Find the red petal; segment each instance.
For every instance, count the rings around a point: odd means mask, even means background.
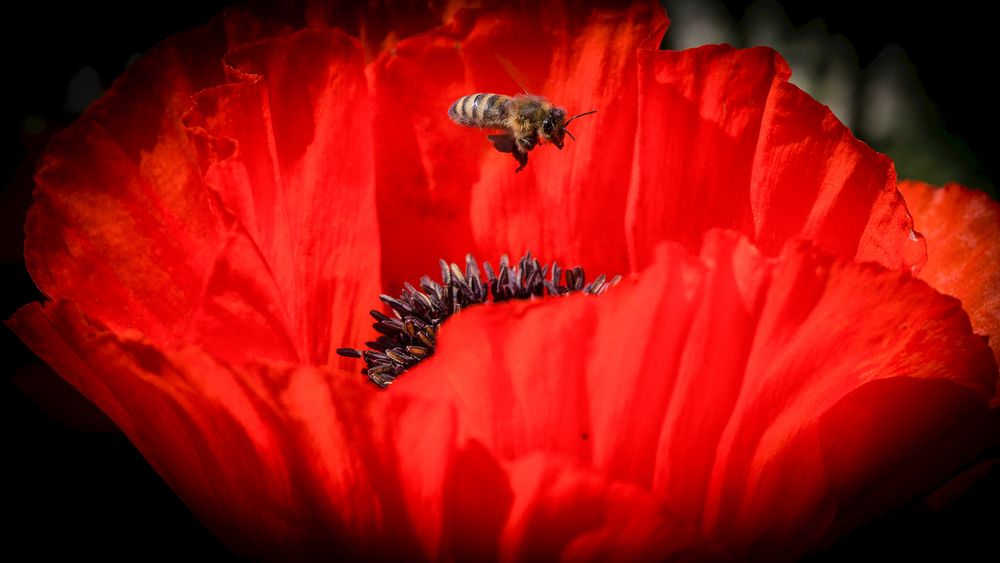
[[[912,222],[895,187],[895,175],[891,162],[859,141],[826,108],[788,82],[788,65],[775,53],[767,49],[736,50],[727,46],[709,46],[678,52],[658,51],[662,30],[643,43],[639,58],[639,121],[627,219],[629,245],[634,267],[643,267],[651,261],[656,244],[665,239],[680,241],[688,248],[696,251],[704,232],[713,227],[735,229],[749,236],[768,255],[776,255],[787,241],[802,238],[811,240],[822,250],[847,259],[878,262],[892,269],[908,270],[921,266],[925,251],[922,242],[912,236]]]
[[[720,437],[707,502],[704,525],[722,535],[734,535],[743,543],[773,541],[772,548],[819,535],[828,522],[855,508],[859,492],[882,486],[892,470],[910,486],[906,494],[897,490],[897,503],[944,476],[919,466],[912,468],[906,459],[919,454],[934,440],[930,430],[957,424],[965,415],[983,411],[996,386],[995,367],[983,343],[972,334],[967,318],[956,303],[905,275],[890,273],[871,265],[843,264],[790,248],[776,267],[758,323],[739,398]],[[866,397],[860,405],[848,407],[856,397]],[[921,380],[908,386],[909,379]]]
[[[507,476],[494,459],[473,444],[459,448],[453,410],[447,402],[415,400],[401,395],[374,394],[354,376],[290,364],[232,368],[194,347],[158,349],[139,336],[115,334],[82,314],[72,302],[54,302],[44,307],[34,304],[22,308],[7,324],[40,356],[113,419],[159,473],[210,528],[236,551],[282,558],[328,554],[435,560],[450,552],[469,553],[469,536],[487,542],[473,546],[476,553],[493,553],[511,503]],[[489,483],[490,488],[469,499],[455,496]]]
[[[384,395],[374,410],[367,405],[373,397],[353,376],[300,369],[283,391],[280,402],[283,411],[288,414],[290,453],[298,458],[315,482],[309,498],[298,498],[299,502],[316,502],[315,512],[306,524],[312,528],[312,540],[322,542],[311,547],[315,552],[358,551],[350,558],[394,557],[433,557],[439,548],[444,514],[442,487],[454,449],[454,416],[449,408]]]
[[[984,193],[951,184],[939,189],[921,182],[905,181],[900,186],[917,228],[927,238],[928,249],[928,263],[919,276],[937,290],[960,299],[976,333],[988,335],[996,360],[1000,364],[1000,258],[1000,206]]]
[[[501,555],[504,560],[515,561],[643,561],[662,560],[668,553],[675,556],[698,544],[699,537],[696,530],[680,525],[665,512],[661,502],[649,492],[626,483],[610,481],[604,476],[569,460],[536,454],[510,464],[511,485],[514,491],[515,499],[502,540]]]
[[[36,178],[35,205],[27,215],[25,258],[34,281],[48,297],[74,300],[94,317],[117,329],[134,328],[157,340],[180,337],[186,331],[225,236],[226,227],[202,182],[194,151],[179,119],[194,92],[225,79],[218,62],[229,46],[273,32],[272,26],[245,13],[232,11],[201,28],[172,37],[135,62],[101,99],[94,103],[77,122],[54,138],[41,160]]]
[[[457,262],[469,251],[494,261],[499,254],[529,250],[564,263],[579,263],[604,271],[625,272],[623,220],[626,194],[624,182],[629,170],[635,130],[635,47],[663,19],[661,7],[638,1],[624,11],[549,3],[528,8],[511,7],[486,13],[465,12],[450,26],[400,42],[393,52],[384,54],[368,69],[375,95],[375,130],[378,201],[383,250],[383,287],[392,289],[425,273],[441,257]],[[447,108],[459,97],[477,92],[518,93],[519,87],[498,59],[508,60],[555,104],[564,105],[571,114],[599,108],[598,114],[581,119],[574,127],[579,143],[569,141],[563,152],[547,145],[533,151],[526,170],[514,175],[515,162],[508,155],[495,152],[485,137],[488,132],[459,127],[446,117]]]
[[[217,191],[226,207],[246,226],[267,260],[288,310],[297,345],[304,350],[304,361],[328,364],[334,347],[364,339],[369,300],[378,293],[379,250],[371,160],[370,116],[360,45],[337,30],[311,30],[271,39],[235,51],[227,57],[228,70],[239,82],[199,93],[196,110],[186,120],[198,142],[207,184]]]
[[[657,244],[664,239],[676,240],[691,248],[697,248],[706,229],[713,227],[728,227],[753,235],[754,225],[749,188],[752,176],[755,154],[766,102],[775,82],[786,80],[790,72],[784,60],[768,48],[737,50],[727,46],[709,46],[683,51],[658,51],[665,27],[645,42],[639,56],[640,111],[645,117],[638,125],[636,154],[629,200],[630,249],[637,267],[648,263]]]
[[[509,476],[493,456],[479,442],[471,441],[456,457],[451,467],[445,494],[445,544],[447,553],[451,553],[456,561],[496,561],[499,557],[500,536],[509,515],[513,499]]]
[[[204,293],[186,338],[225,361],[240,364],[261,360],[277,360],[298,361],[307,356],[301,349],[289,321],[280,291],[259,249],[242,229],[232,229],[207,281]]]
[[[179,126],[178,115],[196,81],[175,49],[169,44],[135,65],[83,118],[56,138],[43,158],[36,178],[35,205],[27,216],[25,257],[30,273],[40,289],[50,297],[76,300],[97,318],[117,328],[137,328],[157,339],[173,336],[184,329],[198,301],[205,278],[222,243],[223,227],[203,187],[188,141]],[[145,126],[134,127],[138,114]]]
[[[887,467],[899,471],[901,461],[922,450],[929,428],[942,428],[983,409],[996,388],[996,369],[986,345],[974,335],[958,304],[908,276],[865,265],[834,261],[793,245],[773,264],[731,233],[708,236],[699,261],[674,246],[665,248],[639,281],[621,285],[599,299],[583,296],[472,309],[445,324],[436,356],[397,382],[393,392],[454,396],[471,434],[508,459],[539,450],[572,455],[611,477],[661,492],[673,512],[686,521],[701,522],[705,533],[743,553],[754,540],[813,541],[807,530],[829,531],[832,520],[856,509],[857,492],[881,485]],[[891,498],[895,503],[931,484],[936,471],[926,470]],[[854,421],[865,434],[849,444],[835,435]],[[861,425],[868,417],[892,417],[876,429]],[[785,498],[780,483],[795,489],[795,503]],[[928,384],[877,383],[912,378]]]

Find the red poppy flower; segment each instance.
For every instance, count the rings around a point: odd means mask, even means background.
[[[891,162],[857,140],[823,107],[788,82],[788,67],[774,51],[711,46],[677,53],[657,50],[668,22],[656,5],[587,8],[553,2],[527,16],[517,7],[408,14],[381,27],[313,6],[304,18],[229,11],[205,27],[173,37],[135,64],[82,118],[54,141],[40,165],[25,254],[32,277],[50,301],[23,307],[8,323],[30,347],[113,419],[153,466],[212,530],[236,551],[277,558],[320,553],[436,559],[646,559],[650,557],[794,557],[940,483],[993,439],[998,367],[982,334],[997,335],[997,276],[949,278],[959,267],[974,271],[997,253],[997,233],[959,219],[971,199],[956,189],[925,196],[930,251],[924,282],[911,276],[925,264],[925,246],[898,191]],[[442,327],[436,353],[381,392],[359,375],[357,362],[333,353],[372,337],[366,315],[379,293],[396,293],[443,258],[492,257],[529,248],[549,260],[627,276],[612,292],[490,304],[468,309]],[[565,150],[539,147],[521,174],[476,131],[459,129],[444,116],[452,101],[469,93],[515,89],[501,59],[541,82],[537,89],[575,113],[595,108]],[[996,204],[974,200],[993,219]]]

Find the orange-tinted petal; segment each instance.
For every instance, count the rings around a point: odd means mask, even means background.
[[[916,227],[927,239],[929,261],[919,276],[937,290],[960,299],[977,333],[989,336],[995,357],[1000,364],[1000,205],[984,193],[954,184],[939,188],[917,181],[905,181],[900,184],[900,189],[913,216]]]
[[[206,182],[254,238],[274,276],[304,362],[329,363],[333,347],[365,339],[369,301],[378,294],[379,238],[375,209],[369,109],[360,44],[338,30],[308,30],[259,42],[232,52],[226,58],[228,71],[237,82],[198,93],[196,109],[185,118],[191,133],[197,140]]]
[[[202,181],[194,150],[180,120],[194,92],[225,80],[219,61],[230,47],[270,34],[280,27],[242,11],[231,11],[214,19],[209,25],[172,37],[135,62],[100,100],[96,101],[77,122],[54,138],[40,161],[36,179],[35,201],[26,222],[25,260],[34,282],[49,298],[73,300],[95,318],[116,329],[135,328],[157,341],[176,341],[185,334],[201,300],[203,287],[225,242],[227,226]]]
[[[470,251],[484,259],[529,249],[548,258],[610,272],[625,272],[623,217],[636,120],[635,50],[638,42],[663,20],[662,9],[651,2],[636,2],[625,10],[566,2],[548,2],[538,6],[512,6],[487,12],[464,11],[449,26],[403,41],[368,67],[375,99],[374,116],[378,201],[383,250],[383,287],[395,292],[404,281],[416,279],[441,257],[456,262]],[[568,141],[562,152],[551,146],[540,146],[532,151],[527,169],[515,175],[513,158],[494,150],[485,136],[491,131],[460,127],[447,118],[447,108],[461,96],[485,91],[514,96],[521,89],[501,61],[508,61],[530,84],[524,84],[573,114],[597,108],[599,113],[578,120],[571,126],[579,142]]]
[[[639,51],[639,119],[626,226],[634,269],[650,264],[655,247],[663,240],[676,240],[695,252],[704,233],[713,226],[737,230],[747,235],[767,256],[777,255],[788,240],[808,239],[824,251],[848,259],[879,262],[889,268],[909,271],[920,267],[924,258],[924,244],[911,230],[912,222],[896,189],[893,163],[854,138],[829,110],[789,83],[788,65],[773,51],[761,48],[737,50],[727,46],[709,46],[677,52],[657,50],[665,27],[645,41]]]
[[[207,71],[188,68],[174,44],[167,44],[136,64],[86,115],[52,141],[36,176],[35,204],[27,216],[25,261],[35,282],[48,297],[73,299],[99,319],[117,328],[137,328],[156,339],[175,336],[183,331],[199,299],[204,280],[222,243],[223,225],[202,184],[196,161],[178,120],[190,94],[204,78],[191,75]],[[146,125],[135,127],[137,118]]]
[[[542,302],[495,305],[468,310],[443,326],[437,354],[396,383],[392,392],[453,396],[470,434],[507,459],[540,450],[573,456],[611,477],[662,493],[669,509],[685,521],[700,522],[705,535],[740,552],[767,554],[782,545],[803,549],[856,511],[862,492],[880,486],[890,470],[912,477],[890,497],[898,503],[942,477],[942,466],[907,467],[906,458],[920,454],[927,437],[984,410],[996,387],[996,368],[987,346],[973,333],[959,304],[904,274],[823,257],[805,247],[790,245],[777,260],[769,260],[733,233],[715,233],[707,237],[699,260],[675,246],[665,247],[637,281],[623,283],[599,299],[582,295]]]

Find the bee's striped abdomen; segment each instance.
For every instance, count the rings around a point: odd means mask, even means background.
[[[485,128],[505,128],[508,115],[510,97],[497,94],[479,93],[465,96],[455,101],[448,110],[448,114],[451,119],[460,125]]]

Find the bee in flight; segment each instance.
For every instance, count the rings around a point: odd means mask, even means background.
[[[448,110],[449,117],[459,125],[482,128],[505,129],[505,134],[489,135],[489,139],[498,151],[512,154],[519,164],[516,173],[526,166],[529,152],[539,143],[549,142],[562,150],[565,134],[576,140],[566,127],[576,118],[594,113],[598,110],[585,112],[566,119],[566,112],[563,108],[557,107],[541,96],[520,94],[513,97],[496,94],[479,93],[465,96],[455,101]]]

